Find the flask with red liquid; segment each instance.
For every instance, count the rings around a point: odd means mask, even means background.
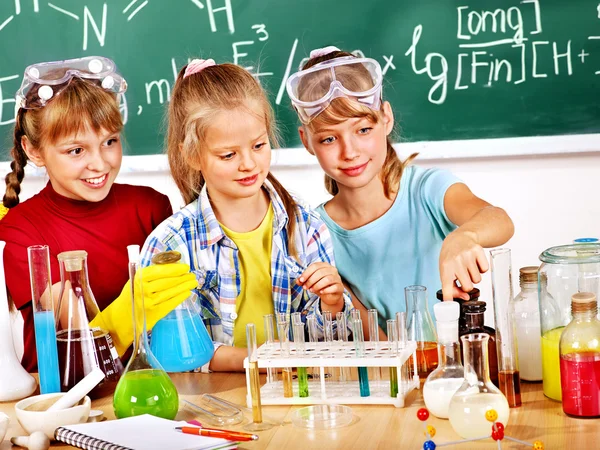
[[[600,322],[597,317],[598,313],[596,294],[587,292],[581,292],[573,295],[571,305],[572,320],[563,330],[560,340],[560,371],[563,411],[568,415],[576,417],[600,417]]]
[[[424,286],[414,285],[405,287],[405,295],[407,315],[407,321],[408,339],[416,342],[417,346],[416,352],[418,376],[423,382],[433,370],[437,368],[438,364],[437,343],[437,337],[431,316],[427,308],[427,290]]]
[[[61,286],[56,323],[56,332],[61,390],[65,393],[98,366],[105,374],[105,378],[88,395],[93,399],[112,394],[123,371],[123,366],[113,344],[111,336],[103,320],[89,284],[87,265],[87,251],[68,251],[58,254],[61,277]]]

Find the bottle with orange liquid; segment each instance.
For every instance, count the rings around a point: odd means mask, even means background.
[[[600,417],[600,322],[597,317],[598,313],[596,294],[587,292],[573,294],[571,308],[573,319],[563,330],[560,340],[560,371],[563,411],[568,415],[575,417]]]
[[[405,296],[407,315],[407,321],[408,339],[416,342],[417,346],[416,353],[418,374],[420,379],[424,381],[433,370],[437,368],[438,364],[437,343],[437,337],[431,316],[428,310],[427,291],[426,287],[417,285],[405,287]]]

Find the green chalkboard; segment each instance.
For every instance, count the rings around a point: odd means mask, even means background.
[[[36,62],[98,54],[113,58],[130,85],[126,100],[128,154],[162,153],[164,111],[177,70],[192,57],[213,57],[218,62],[233,61],[253,71],[270,94],[284,135],[284,147],[298,147],[297,122],[283,87],[289,70],[294,71],[312,48],[333,44],[347,50],[356,50],[379,60],[385,72],[384,96],[392,102],[404,141],[428,141],[568,134],[584,134],[600,132],[600,9],[598,0],[342,0],[51,0],[3,0],[0,5],[0,127],[5,161],[10,143],[14,105],[12,99],[26,65]]]

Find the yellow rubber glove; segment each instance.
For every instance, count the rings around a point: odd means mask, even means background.
[[[195,275],[191,273],[189,265],[180,263],[153,265],[139,270],[136,274],[136,286],[141,272],[147,331],[151,330],[156,323],[190,296],[191,290],[198,286]],[[105,328],[110,332],[116,349],[119,355],[123,355],[133,341],[132,309],[130,280],[123,288],[121,293],[108,307],[92,320],[90,325]],[[141,315],[136,308],[137,328],[137,333],[141,332]],[[141,305],[140,289],[135,289],[136,305]]]

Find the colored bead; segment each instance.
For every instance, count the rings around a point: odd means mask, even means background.
[[[429,440],[425,442],[423,446],[423,450],[434,450],[436,449],[436,445],[433,441]]]
[[[495,441],[502,440],[504,437],[504,431],[497,430],[493,430],[491,436]]]
[[[431,425],[428,425],[426,429],[426,434],[428,434],[430,438],[431,438],[435,437],[436,431],[435,427]]]
[[[428,419],[429,415],[429,411],[425,408],[421,408],[417,411],[417,415],[418,419],[422,421],[426,421]]]
[[[497,420],[498,416],[497,411],[493,409],[489,409],[491,410],[486,411],[485,416],[488,421],[493,422]]]
[[[535,441],[533,444],[533,449],[536,450],[544,450],[544,445],[542,441]]]
[[[504,432],[504,425],[500,422],[495,422],[492,426],[492,431],[494,431],[496,430]]]

